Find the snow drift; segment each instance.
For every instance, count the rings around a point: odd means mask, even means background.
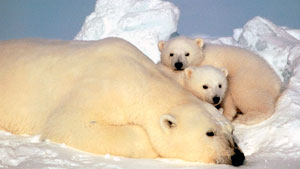
[[[257,16],[245,24],[244,28],[234,30],[234,34],[233,37],[221,38],[211,42],[216,43],[234,45],[249,49],[258,54],[268,61],[284,81],[285,85],[283,92],[277,103],[276,112],[271,118],[255,126],[248,126],[236,125],[236,135],[240,141],[239,145],[241,146],[245,154],[249,156],[255,154],[286,158],[291,158],[300,159],[300,97],[300,42],[297,38],[299,35],[299,31],[277,26],[265,19]]]
[[[272,22],[260,17],[256,17],[246,23],[244,27],[234,30],[233,37],[226,37],[208,41],[215,43],[234,45],[249,49],[265,58],[272,66],[285,82],[285,87],[281,96],[278,101],[275,114],[267,120],[259,124],[252,126],[247,126],[235,124],[236,129],[235,134],[243,151],[246,155],[247,161],[243,168],[265,168],[274,169],[291,168],[296,169],[300,168],[300,81],[300,31],[274,25]],[[135,45],[149,56],[154,62],[158,62],[159,56],[157,45],[157,41],[161,39],[166,40],[176,29],[179,12],[177,8],[170,3],[159,0],[148,1],[146,0],[128,0],[124,1],[110,0],[98,0],[96,6],[95,12],[88,16],[85,23],[75,39],[90,40],[101,39],[110,36],[118,36],[126,39]],[[82,168],[131,169],[158,169],[191,168],[195,169],[206,168],[233,168],[232,166],[226,165],[216,165],[186,162],[181,160],[172,159],[131,159],[106,155],[94,155],[79,151],[63,145],[50,142],[43,142],[39,141],[39,136],[20,136],[14,135],[0,130],[0,168]]]
[[[288,56],[295,53],[290,51],[296,46],[299,45],[299,30],[291,30],[285,27],[280,27],[275,25],[271,22],[263,18],[259,17],[256,17],[246,23],[242,29],[235,29],[234,32],[233,37],[219,38],[215,43],[227,44],[237,46],[248,49],[262,56],[266,60],[267,60],[281,78],[283,81],[287,82],[290,76],[287,73],[286,67]]]
[[[159,0],[118,0],[98,0],[96,4],[95,11],[88,16],[80,32],[75,37],[76,40],[97,40],[109,37],[118,37],[123,38],[134,44],[155,62],[159,61],[160,55],[158,48],[156,47],[159,40],[167,40],[173,32],[175,32],[177,28],[177,24],[179,17],[179,9],[171,3]]]

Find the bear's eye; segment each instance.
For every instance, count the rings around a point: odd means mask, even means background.
[[[222,86],[223,85],[219,84],[219,88],[222,88]]]
[[[203,89],[208,89],[208,86],[207,85],[203,85]]]
[[[173,57],[175,55],[172,53],[170,53],[170,57]]]
[[[189,53],[185,53],[185,56],[189,56],[191,54]]]
[[[215,135],[216,134],[212,131],[209,131],[205,134],[210,137],[211,137]]]

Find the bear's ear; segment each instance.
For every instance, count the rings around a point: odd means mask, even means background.
[[[193,72],[193,69],[190,67],[188,67],[184,69],[184,74],[187,79],[190,79]]]
[[[164,47],[165,43],[164,41],[159,41],[158,43],[158,47],[160,51],[161,53]]]
[[[201,48],[203,48],[204,44],[204,40],[201,38],[196,38],[195,40],[197,45]]]
[[[224,73],[227,78],[228,74],[228,70],[227,69],[223,67],[224,68],[220,68],[223,73]]]
[[[160,125],[163,131],[168,134],[170,133],[170,130],[177,127],[176,119],[173,115],[169,114],[165,114],[161,116],[160,119]]]

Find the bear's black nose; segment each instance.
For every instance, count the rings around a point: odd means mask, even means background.
[[[220,97],[215,96],[214,98],[213,96],[213,100],[214,104],[218,104],[220,100]]]
[[[232,165],[234,166],[238,166],[242,165],[245,159],[245,157],[243,153],[238,149],[235,148],[234,151],[235,154],[231,156]]]
[[[175,68],[178,70],[182,70],[183,63],[181,62],[176,62],[175,64]]]

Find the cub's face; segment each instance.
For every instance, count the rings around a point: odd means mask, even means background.
[[[161,63],[170,68],[173,70],[179,70],[177,71],[183,70],[189,66],[193,63],[200,63],[203,59],[203,53],[202,49],[204,44],[203,40],[199,38],[197,39],[192,39],[185,37],[176,37],[167,42],[161,41],[158,44],[159,49],[161,53]]]
[[[189,91],[202,100],[214,105],[217,105],[221,103],[225,95],[225,94],[227,87],[227,81],[226,76],[227,78],[228,73],[227,69],[223,68],[219,69],[212,66],[202,66],[198,67],[190,67],[185,69],[185,86]]]
[[[222,120],[219,116],[219,119],[214,118],[213,114],[219,114],[217,110],[211,105],[206,103],[202,105],[199,100],[200,104],[188,104],[179,106],[173,109],[170,114],[165,114],[161,116],[160,121],[161,128],[163,132],[163,136],[160,137],[160,143],[162,147],[157,151],[162,157],[173,158],[178,158],[189,161],[195,161],[209,163],[242,165],[245,158],[243,154],[235,142],[232,133],[232,128],[227,127],[223,122],[227,119]]]

